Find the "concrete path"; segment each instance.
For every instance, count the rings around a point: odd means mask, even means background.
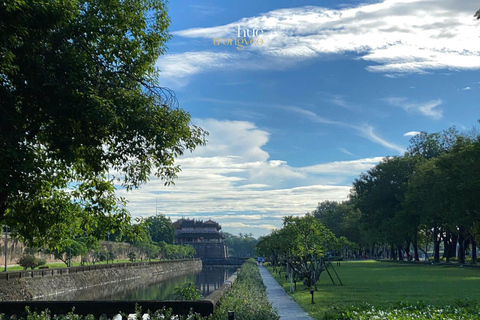
[[[267,297],[269,301],[278,312],[280,319],[287,320],[313,320],[282,288],[270,274],[263,265],[259,266],[259,270],[266,288]]]

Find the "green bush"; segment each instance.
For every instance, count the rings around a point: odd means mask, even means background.
[[[24,270],[31,268],[32,270],[36,267],[42,266],[46,264],[46,260],[36,258],[34,255],[30,254],[26,254],[20,258],[17,262],[18,264],[24,268]]]
[[[115,253],[111,251],[110,250],[107,254],[109,262],[110,261],[112,261],[116,259],[117,257]]]
[[[201,300],[203,297],[200,290],[197,289],[196,284],[192,282],[187,282],[189,283],[185,283],[182,287],[179,287],[175,288],[174,292],[176,297],[174,298],[177,300]]]
[[[46,260],[44,259],[36,259],[37,266],[36,264],[37,268],[38,267],[46,265]]]
[[[33,270],[37,265],[37,260],[34,256],[30,254],[27,254],[23,256],[17,261],[18,264],[24,268],[24,270],[30,268]]]
[[[100,251],[95,251],[93,254],[93,263],[95,264],[97,262],[105,261],[107,257],[107,255],[106,251],[102,250]]]

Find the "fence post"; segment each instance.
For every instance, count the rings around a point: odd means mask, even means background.
[[[232,311],[228,311],[228,320],[234,320],[234,312]]]

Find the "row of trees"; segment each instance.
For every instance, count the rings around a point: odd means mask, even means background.
[[[355,244],[349,241],[344,237],[337,237],[311,214],[307,214],[306,216],[300,217],[289,216],[284,218],[283,227],[274,231],[269,235],[260,238],[256,248],[258,255],[265,257],[271,261],[274,266],[284,266],[290,283],[290,289],[293,293],[293,283],[299,280],[303,280],[309,287],[314,286],[317,290],[317,282],[322,272],[326,270],[330,261],[334,255],[341,255],[348,254],[348,251],[355,249]]]
[[[229,256],[234,257],[254,257],[256,253],[255,248],[258,242],[257,238],[254,238],[252,233],[246,234],[239,233],[238,235],[234,235],[226,232],[222,232],[225,237],[225,242],[228,247]]]
[[[35,247],[27,248],[26,256],[32,255],[41,251],[45,253],[54,255],[55,258],[62,261],[68,266],[70,266],[72,257],[81,257],[81,264],[93,264],[107,260],[112,261],[117,258],[116,254],[112,248],[114,242],[123,242],[130,243],[136,250],[129,253],[130,260],[174,259],[193,258],[196,252],[192,246],[174,245],[174,228],[171,220],[163,215],[157,215],[143,219],[138,219],[136,223],[123,228],[123,229],[107,236],[103,239],[111,242],[110,250],[106,250],[100,244],[100,240],[93,236],[87,236],[86,234],[70,239],[66,239],[63,243],[64,245],[53,248],[41,248]]]
[[[480,187],[480,137],[476,130],[461,134],[454,127],[438,133],[421,133],[412,138],[407,152],[402,156],[388,157],[355,180],[348,200],[341,203],[330,201],[323,202],[312,212],[303,217],[285,217],[283,227],[260,239],[256,247],[258,255],[267,257],[275,266],[284,265],[291,284],[296,279],[302,279],[310,286],[315,286],[320,275],[327,267],[332,254],[357,257],[365,256],[420,260],[420,253],[427,257],[432,247],[434,262],[439,262],[442,244],[444,249],[443,257],[447,260],[457,256],[460,263],[465,263],[467,248],[472,248],[472,263],[476,263],[476,249],[480,236],[480,198],[478,194]]]
[[[456,256],[461,263],[465,263],[467,247],[471,246],[472,262],[476,263],[476,249],[480,236],[480,198],[478,194],[480,187],[480,136],[474,131],[461,135],[454,127],[438,133],[421,133],[412,138],[408,151],[402,156],[385,158],[376,166],[355,180],[348,201],[342,203],[322,202],[312,214],[338,236],[344,236],[359,245],[360,251],[375,257],[383,255],[393,259],[403,259],[405,255],[409,259],[419,260],[419,252],[426,256],[429,248],[433,247],[433,256],[435,263],[440,260],[440,250],[442,242],[444,250],[443,257],[448,260]]]
[[[171,259],[193,258],[196,253],[195,249],[189,245],[173,245],[175,237],[173,224],[170,218],[168,218],[160,214],[143,219],[138,219],[136,224],[130,226],[131,230],[125,234],[119,233],[114,235],[117,241],[123,241],[131,244],[139,250],[140,254],[139,259],[144,260],[148,260],[160,258]],[[134,237],[129,236],[133,233]]]

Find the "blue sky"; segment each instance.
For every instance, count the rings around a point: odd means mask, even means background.
[[[175,91],[180,106],[191,113],[193,123],[209,131],[208,144],[177,160],[182,169],[175,186],[166,187],[154,177],[137,191],[117,191],[129,201],[128,208],[134,216],[148,216],[158,212],[175,219],[182,217],[217,220],[227,232],[263,235],[280,226],[283,216],[304,214],[315,209],[317,203],[326,200],[345,200],[354,178],[379,162],[383,157],[404,154],[412,134],[419,131],[436,132],[455,125],[459,130],[470,130],[480,117],[480,23],[473,16],[479,6],[478,1],[468,0],[306,1],[231,1],[180,0],[169,3],[173,39],[169,41],[167,54],[158,59],[157,66],[161,71],[161,84]],[[214,39],[237,39],[239,30],[263,30],[240,50],[234,45],[214,44]]]

